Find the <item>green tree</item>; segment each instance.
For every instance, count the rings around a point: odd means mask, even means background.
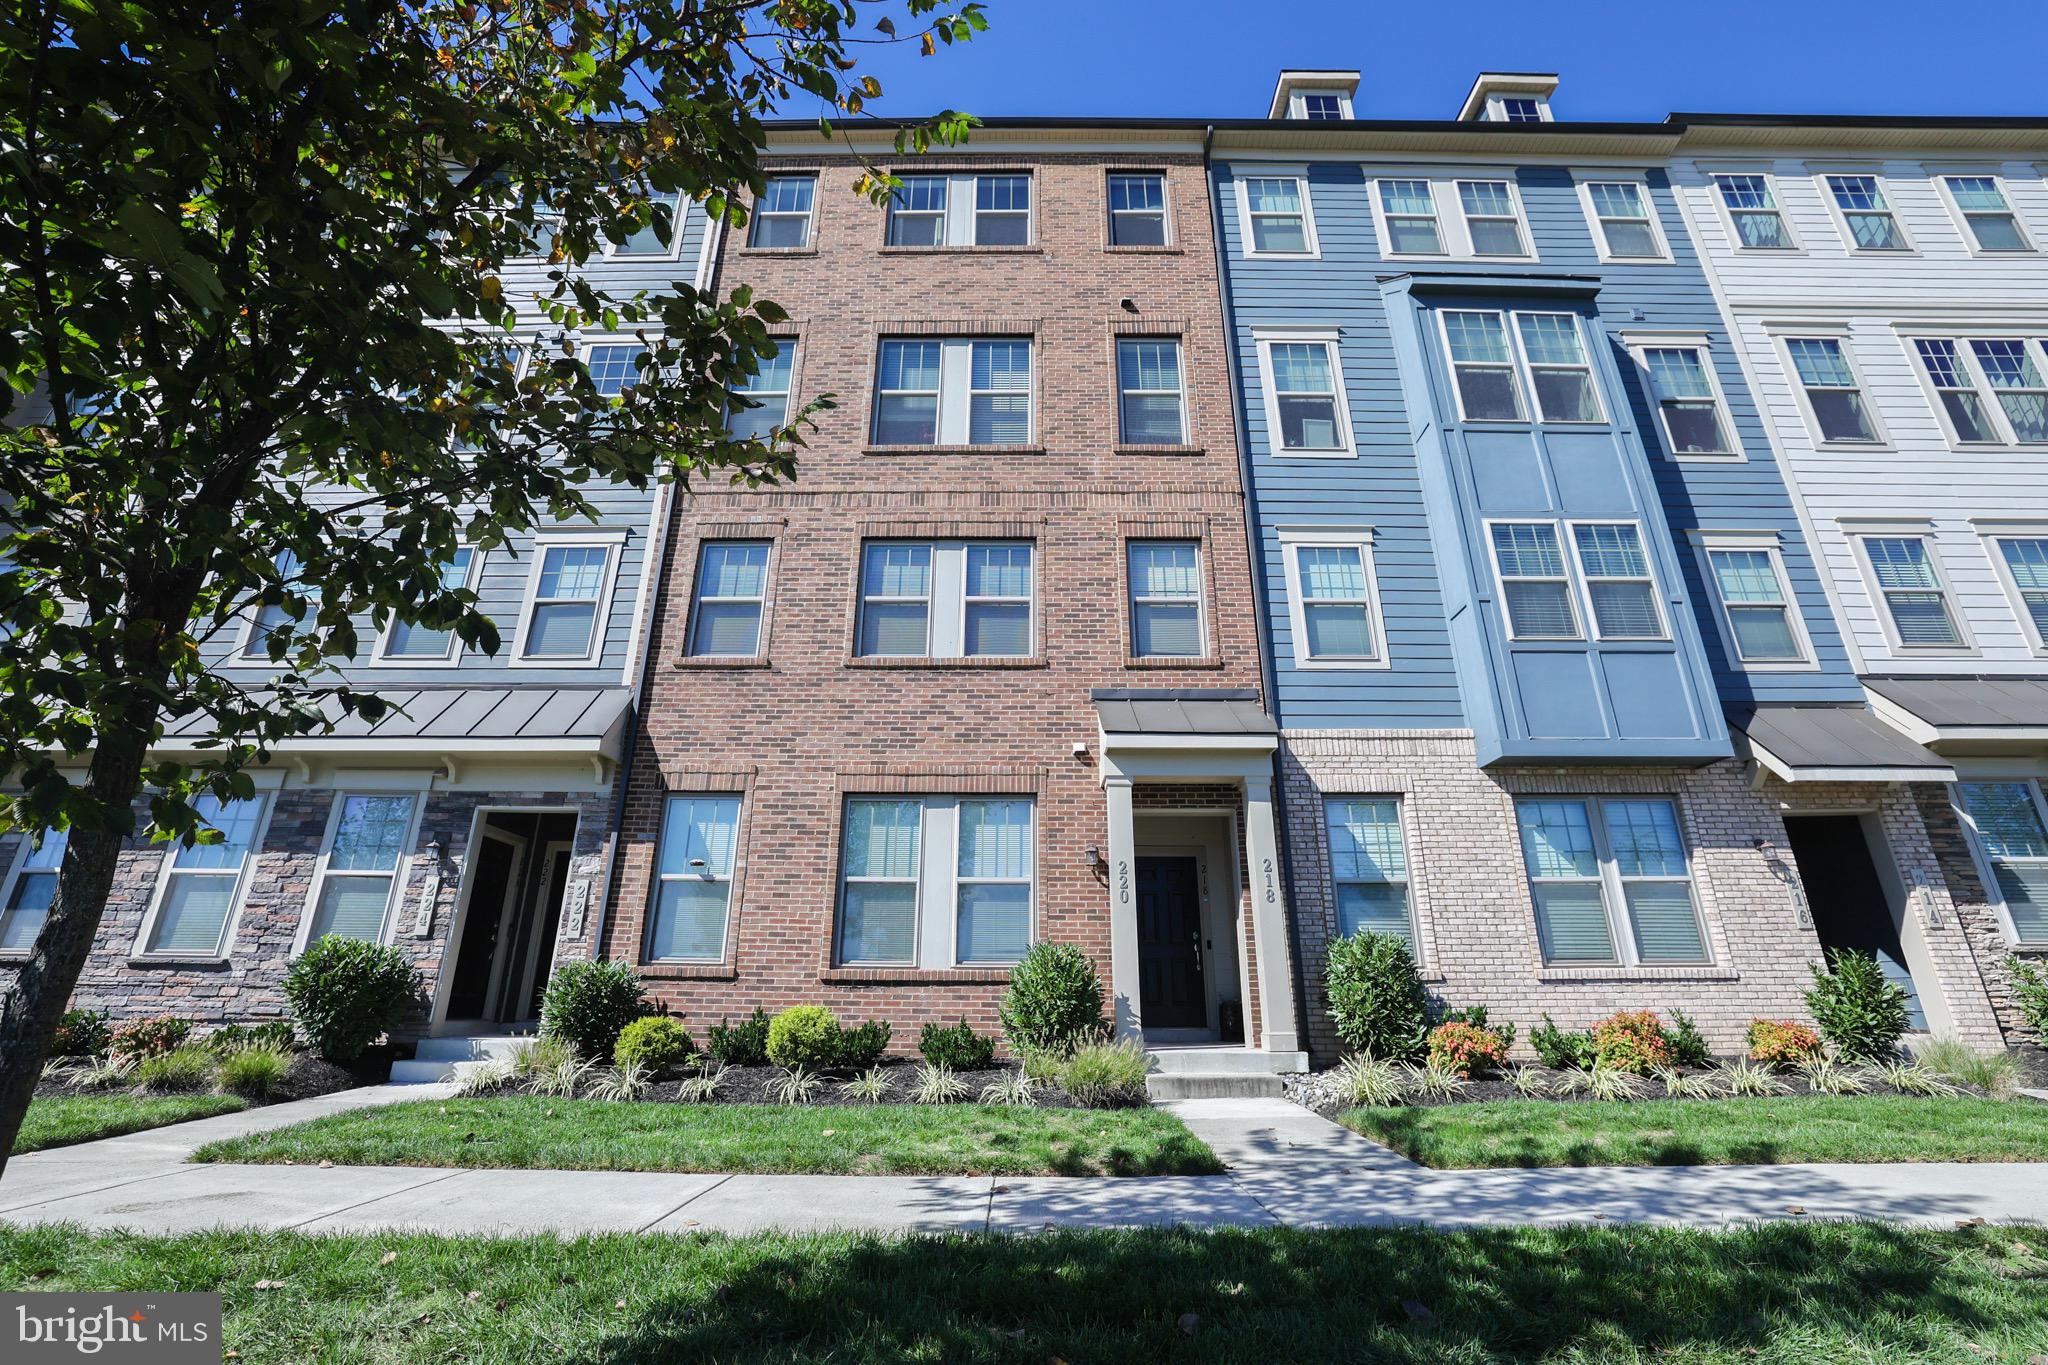
[[[728,440],[721,421],[727,387],[752,374],[783,311],[740,290],[721,300],[690,286],[613,298],[580,269],[605,244],[672,227],[678,195],[735,224],[737,187],[761,188],[759,121],[795,98],[819,101],[821,137],[882,93],[856,66],[867,44],[915,43],[928,55],[986,28],[978,5],[961,0],[773,0],[761,6],[662,0],[8,0],[0,6],[0,611],[0,768],[18,794],[0,798],[0,829],[70,831],[54,898],[32,956],[0,997],[0,1155],[9,1150],[55,1025],[91,946],[123,837],[208,841],[191,802],[249,795],[248,769],[281,741],[384,708],[333,671],[358,649],[358,623],[401,619],[494,651],[498,636],[471,591],[442,585],[439,567],[463,542],[488,549],[536,523],[587,514],[583,488],[603,482],[776,481],[790,474],[808,414],[760,440]],[[627,330],[643,342],[637,379],[620,398],[603,397],[562,335],[584,326]],[[210,672],[201,648],[262,609],[276,685],[250,690]],[[954,112],[895,127],[899,152],[960,139],[972,121]],[[152,752],[170,722],[197,723],[219,740],[195,760]],[[542,351],[518,379],[503,361],[515,341]],[[884,196],[890,177],[867,167],[851,187]]]

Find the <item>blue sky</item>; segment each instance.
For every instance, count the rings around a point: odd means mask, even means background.
[[[2048,42],[2048,6],[2037,0],[1995,8],[1889,0],[1731,0],[1689,5],[1463,0],[1400,4],[1326,0],[988,0],[989,33],[926,60],[907,49],[865,51],[860,69],[881,79],[887,96],[869,112],[910,116],[955,106],[979,115],[1264,116],[1276,73],[1289,65],[1357,68],[1364,73],[1356,108],[1360,117],[1450,118],[1479,70],[1554,70],[1563,80],[1554,104],[1561,119],[1657,120],[1672,110],[1801,113],[2048,114],[2040,67]],[[802,117],[814,111],[806,101],[787,112]]]

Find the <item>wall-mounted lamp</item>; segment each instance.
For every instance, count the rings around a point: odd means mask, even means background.
[[[1106,879],[1108,872],[1108,864],[1099,846],[1091,845],[1084,850],[1084,858],[1086,866],[1095,874]]]
[[[1122,310],[1134,314],[1140,311],[1134,298],[1127,296],[1119,299],[1119,305]]]
[[[1071,755],[1077,759],[1086,759],[1089,753],[1088,745],[1082,741],[1075,741],[1071,747]]]

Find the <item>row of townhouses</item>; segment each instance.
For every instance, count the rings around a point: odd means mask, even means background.
[[[401,704],[385,720],[282,746],[256,800],[215,813],[225,844],[128,853],[77,1001],[124,1015],[277,1016],[284,964],[315,935],[345,933],[402,945],[431,983],[418,1033],[488,1033],[530,1021],[553,963],[592,955],[629,962],[691,1024],[804,1002],[893,1023],[901,1044],[927,1019],[993,1027],[1009,964],[1037,939],[1078,943],[1097,960],[1126,1035],[1255,1051],[1276,1072],[1336,1054],[1322,983],[1331,940],[1365,928],[1402,935],[1444,1000],[1579,1027],[1618,1008],[1684,1009],[1726,1051],[1754,1016],[1800,1016],[1809,967],[1830,947],[1870,950],[1911,994],[1915,1027],[1992,1046],[2019,1030],[2000,961],[2048,945],[2048,120],[1695,116],[1638,124],[1557,120],[1551,75],[1482,75],[1452,120],[1354,119],[1355,71],[1285,72],[1263,119],[989,119],[969,145],[909,161],[887,211],[849,192],[851,154],[797,123],[770,130],[767,187],[741,230],[683,204],[674,242],[641,236],[588,268],[614,287],[749,286],[791,316],[738,421],[767,423],[822,393],[837,397],[784,487],[597,492],[604,516],[447,566],[480,591],[508,643],[487,658],[429,631],[392,630],[347,674]],[[27,949],[60,844],[0,848],[0,952]],[[632,375],[631,337],[574,336],[600,386]],[[259,683],[255,621],[213,661]]]

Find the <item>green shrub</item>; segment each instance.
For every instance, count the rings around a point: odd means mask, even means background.
[[[724,1021],[709,1028],[708,1047],[713,1057],[727,1066],[744,1067],[757,1067],[768,1065],[767,1047],[771,1021],[764,1009],[757,1007],[751,1016],[735,1025],[727,1025]]]
[[[627,1025],[647,1014],[647,1002],[636,972],[626,963],[577,960],[564,963],[552,973],[543,997],[540,1036],[565,1039],[584,1060],[602,1061],[612,1058],[620,1034]]]
[[[1590,1032],[1574,1032],[1559,1029],[1545,1012],[1542,1025],[1531,1032],[1530,1043],[1544,1066],[1554,1070],[1590,1069],[1597,1059],[1597,1047]]]
[[[1680,1067],[1696,1069],[1710,1066],[1712,1059],[1707,1044],[1693,1021],[1681,1011],[1673,1010],[1671,1014],[1672,1023],[1665,1029],[1664,1034],[1674,1064]]]
[[[1619,1011],[1596,1023],[1592,1030],[1596,1065],[1638,1076],[1646,1076],[1673,1063],[1672,1053],[1660,1020],[1654,1011]]]
[[[1794,1066],[1821,1052],[1821,1038],[1811,1029],[1794,1021],[1752,1019],[1747,1031],[1748,1060],[1767,1066],[1780,1067]]]
[[[1919,1052],[1918,1061],[1923,1068],[1939,1077],[1980,1090],[1992,1097],[2001,1099],[2009,1097],[2020,1080],[2019,1064],[2015,1055],[2002,1049],[1981,1053],[1952,1036],[1931,1039]]]
[[[66,1012],[61,1018],[54,1033],[50,1053],[53,1057],[95,1057],[105,1054],[110,1047],[111,1031],[107,1014],[85,1009],[74,1009]]]
[[[817,1071],[837,1065],[840,1054],[842,1030],[832,1014],[821,1006],[796,1006],[783,1011],[774,1018],[768,1030],[767,1057],[774,1065],[791,1070]]]
[[[156,1016],[132,1021],[115,1027],[110,1032],[109,1047],[114,1055],[135,1060],[166,1054],[181,1046],[192,1030],[191,1021],[171,1016]]]
[[[289,1053],[294,1046],[294,1028],[289,1020],[275,1020],[256,1025],[226,1025],[212,1031],[200,1041],[222,1056],[253,1047],[271,1048]]]
[[[422,989],[420,974],[398,948],[329,934],[312,943],[304,954],[290,963],[282,986],[299,1030],[324,1059],[340,1064],[354,1063],[371,1043],[397,1025]]]
[[[210,1050],[198,1045],[184,1045],[171,1050],[146,1057],[137,1064],[134,1073],[134,1083],[144,1090],[164,1092],[194,1091],[206,1088],[212,1080],[219,1059]]]
[[[214,1048],[218,1061],[217,1084],[222,1091],[252,1099],[267,1099],[284,1080],[291,1063],[290,1052],[273,1044],[252,1044],[222,1055]]]
[[[1813,986],[1803,996],[1822,1036],[1840,1058],[1852,1061],[1873,1061],[1893,1057],[1908,1026],[1907,992],[1886,978],[1874,954],[1854,951],[1837,951],[1829,954],[1828,970],[1812,965]]]
[[[968,1024],[963,1020],[953,1027],[942,1026],[927,1022],[920,1036],[919,1051],[929,1065],[957,1072],[986,1070],[994,1064],[994,1040],[976,1035]]]
[[[999,1005],[999,1016],[1011,1049],[1020,1055],[1029,1050],[1065,1053],[1102,1035],[1104,992],[1094,962],[1079,948],[1070,944],[1042,942],[1033,945],[1011,971],[1009,987]]]
[[[1338,1034],[1351,1048],[1385,1060],[1411,1061],[1423,1054],[1429,1023],[1428,1000],[1407,943],[1397,936],[1363,931],[1331,943],[1327,969],[1328,1001]]]
[[[649,1077],[658,1078],[683,1063],[695,1049],[695,1044],[679,1020],[666,1016],[646,1016],[629,1023],[620,1032],[613,1054],[614,1064],[622,1072],[637,1066]]]
[[[1078,1103],[1091,1108],[1115,1108],[1134,1107],[1146,1103],[1146,1077],[1149,1062],[1141,1048],[1127,1040],[1114,1043],[1098,1043],[1079,1049],[1061,1065],[1058,1082]]]
[[[2048,1047],[2048,970],[2041,962],[2024,960],[2016,956],[2007,956],[2004,965],[2011,981],[2016,1002],[2026,1023],[2035,1031],[2038,1041]]]
[[[1439,1026],[1446,1023],[1461,1023],[1496,1034],[1510,1050],[1518,1033],[1516,1027],[1512,1022],[1495,1025],[1490,1024],[1487,1007],[1483,1003],[1455,1008],[1446,1008],[1437,1016],[1435,1023]]]
[[[892,1035],[892,1028],[887,1022],[870,1020],[841,1034],[837,1066],[846,1069],[864,1071],[876,1065],[885,1054]]]

